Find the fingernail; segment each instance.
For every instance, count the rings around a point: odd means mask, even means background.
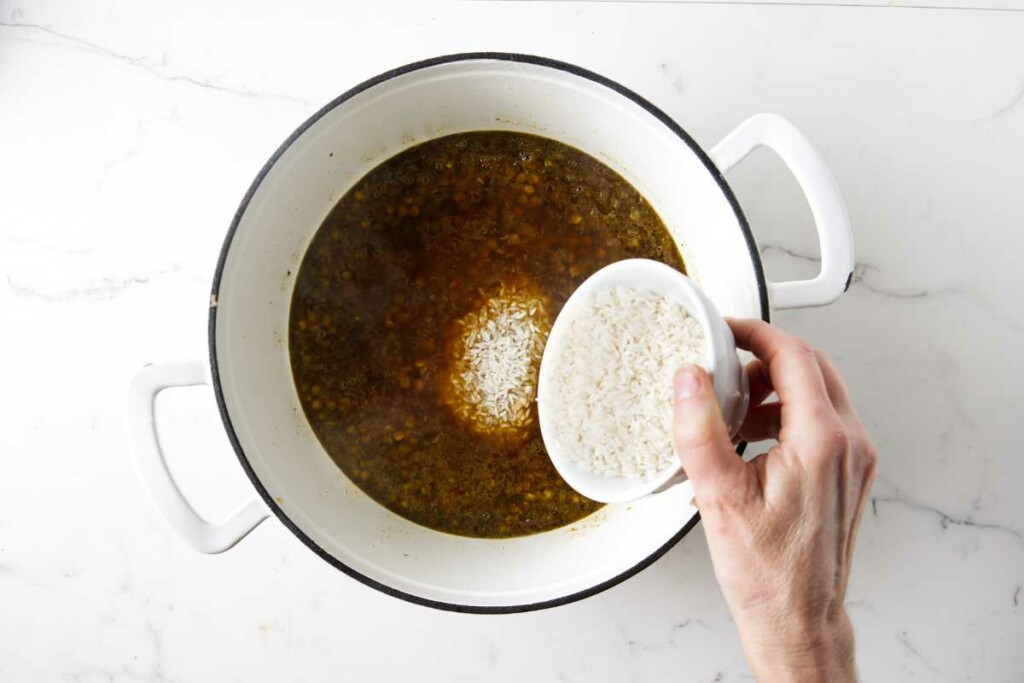
[[[685,399],[697,395],[700,391],[701,385],[696,366],[689,365],[681,367],[675,376],[675,395],[676,399]]]

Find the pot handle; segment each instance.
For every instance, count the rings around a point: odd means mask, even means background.
[[[204,366],[200,361],[146,365],[134,378],[129,388],[128,413],[129,428],[139,474],[154,504],[171,527],[188,543],[199,552],[213,554],[228,550],[268,517],[269,513],[259,496],[254,496],[220,523],[212,524],[201,517],[190,504],[176,483],[167,465],[165,456],[161,448],[155,422],[155,400],[158,393],[167,388],[207,384]]]
[[[783,282],[768,282],[769,298],[774,309],[785,309],[821,306],[835,301],[849,286],[854,268],[853,242],[849,219],[837,182],[824,160],[806,137],[789,121],[776,114],[761,113],[745,121],[718,143],[710,152],[710,157],[723,174],[758,148],[765,147],[775,152],[790,169],[804,193],[810,207],[818,233],[821,257],[821,270],[814,279]]]

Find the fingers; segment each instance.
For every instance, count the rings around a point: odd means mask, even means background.
[[[771,381],[768,365],[761,361],[756,359],[749,363],[746,367],[749,385],[749,405],[754,406],[759,405],[775,391]]]
[[[673,441],[676,453],[693,486],[696,497],[701,500],[712,498],[739,484],[744,476],[745,463],[734,452],[708,373],[698,366],[685,366],[676,373],[674,389],[673,420]]]
[[[777,402],[750,407],[737,436],[744,441],[753,442],[779,438],[782,422],[782,405]]]
[[[781,404],[776,402],[768,405],[761,405],[774,391],[770,376],[769,366],[762,361],[754,359],[746,367],[749,386],[749,408],[739,432],[733,438],[734,442],[743,441],[753,442],[777,438],[781,427]]]
[[[876,473],[877,467],[878,452],[867,433],[862,429],[858,438],[855,439],[856,449],[856,466],[854,470],[853,482],[856,487],[854,495],[856,502],[851,525],[847,550],[847,559],[848,567],[852,557],[855,541]]]
[[[814,351],[805,341],[784,332],[760,320],[729,319],[728,322],[735,336],[737,346],[752,351],[757,358],[768,366],[770,382],[778,395],[786,413],[792,416],[795,422],[807,424],[816,424],[825,412],[834,412],[821,369]]]
[[[778,438],[781,430],[781,404],[777,402],[765,405],[763,403],[774,391],[769,368],[763,361],[755,359],[747,365],[746,370],[749,382],[750,408],[742,426],[734,441],[742,440],[751,442]],[[849,395],[843,379],[827,354],[819,349],[814,351],[821,372],[829,399],[838,412],[852,411]]]
[[[824,380],[827,392],[833,404],[840,413],[853,411],[847,388],[843,379],[827,354],[817,349],[815,353]]]

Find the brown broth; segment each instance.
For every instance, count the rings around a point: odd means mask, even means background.
[[[520,133],[482,131],[437,138],[406,150],[373,169],[337,203],[312,240],[298,272],[290,314],[289,347],[294,380],[305,414],[322,445],[348,477],[376,501],[403,517],[436,530],[473,537],[513,537],[550,530],[581,519],[601,507],[571,490],[561,479],[546,456],[532,403],[529,424],[510,432],[480,433],[454,415],[446,387],[456,348],[456,323],[507,288],[529,289],[544,300],[548,326],[573,290],[597,269],[624,258],[649,257],[684,270],[677,248],[656,212],[631,185],[605,165],[581,151],[549,139]]]

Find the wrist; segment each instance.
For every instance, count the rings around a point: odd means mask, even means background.
[[[795,630],[786,627],[771,629],[771,633],[761,634],[741,632],[745,652],[753,674],[759,683],[814,683],[823,682],[854,683],[856,679],[853,630],[845,612],[841,612],[828,624],[819,624],[813,628]]]

